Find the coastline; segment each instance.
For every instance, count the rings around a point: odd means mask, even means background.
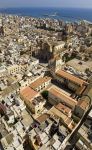
[[[51,15],[55,13],[56,12],[60,15],[56,16],[50,16],[49,18],[64,20],[65,21],[73,22],[82,20],[86,20],[90,22],[92,22],[92,18],[91,13],[92,15],[92,9],[88,9],[84,8],[83,9],[79,8],[47,8],[43,7],[45,8],[34,7],[30,7],[26,8],[28,7],[24,8],[25,7],[21,8],[19,7],[17,8],[0,8],[0,14],[8,14],[12,15],[25,16],[25,17],[27,16],[31,17],[29,16],[36,18],[47,18],[49,17],[44,16],[46,17],[43,16],[46,14]]]

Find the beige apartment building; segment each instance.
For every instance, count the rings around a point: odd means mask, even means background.
[[[46,102],[40,95],[39,93],[35,91],[31,88],[30,87],[26,87],[26,88],[20,91],[20,96],[23,101],[24,101],[27,106],[31,111],[32,113],[36,114],[40,113],[43,109],[44,106]]]
[[[48,114],[52,115],[50,116],[55,116],[60,119],[60,122],[64,125],[70,130],[72,130],[74,128],[74,124],[73,120],[69,117],[66,116],[68,115],[66,115],[62,112],[58,110],[54,105],[48,112]]]
[[[17,65],[15,64],[7,67],[8,74],[14,74],[26,71],[27,67],[27,65]]]
[[[80,137],[77,143],[76,142],[76,147],[80,150],[92,150],[92,142],[91,137],[90,139],[88,135],[89,133],[89,129],[84,125],[82,125],[78,132],[79,137]]]

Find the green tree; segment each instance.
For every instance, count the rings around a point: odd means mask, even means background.
[[[48,99],[48,91],[46,90],[41,93],[43,97],[43,98]]]

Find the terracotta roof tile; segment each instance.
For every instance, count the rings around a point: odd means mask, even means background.
[[[77,106],[77,101],[75,100],[71,97],[64,93],[61,89],[59,91],[59,88],[51,87],[49,90],[50,93],[56,97],[59,97],[57,98],[62,99],[60,100],[68,106],[70,106],[74,108],[75,106],[76,104]]]
[[[30,101],[31,100],[38,95],[38,92],[35,91],[29,87],[26,87],[26,88],[20,91],[20,95],[25,98],[25,99]]]
[[[49,81],[50,79],[51,81],[51,77],[46,77],[48,76],[44,77],[41,77],[32,83],[30,85],[31,88],[35,89],[40,86],[44,83]]]
[[[60,70],[56,72],[56,75],[62,77],[71,81],[75,83],[76,84],[80,85],[81,86],[89,84],[85,81],[67,72],[62,70]]]

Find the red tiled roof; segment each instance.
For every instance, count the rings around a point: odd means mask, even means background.
[[[60,77],[62,77],[71,81],[81,86],[85,85],[83,84],[87,85],[88,83],[85,81],[67,72],[62,70],[60,70],[56,72],[56,75]]]
[[[38,92],[35,91],[29,87],[26,87],[26,88],[20,91],[20,95],[26,99],[27,100],[31,100],[35,97],[37,96]]]
[[[40,86],[44,83],[50,81],[51,79],[51,77],[46,77],[48,76],[44,77],[41,77],[32,83],[30,85],[31,88],[35,89]]]
[[[70,106],[75,107],[76,104],[77,106],[77,101],[75,100],[71,97],[64,93],[60,88],[60,91],[58,87],[57,90],[55,87],[51,87],[49,90],[50,93],[56,97],[59,97],[57,98],[61,99],[61,101],[65,103],[65,104]]]

